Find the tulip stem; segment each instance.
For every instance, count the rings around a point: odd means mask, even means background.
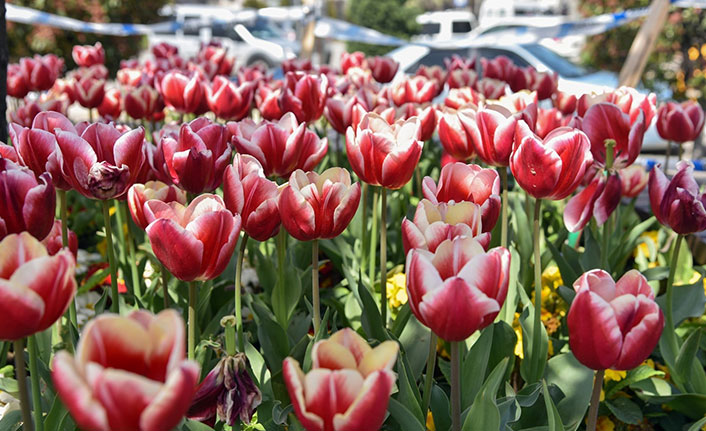
[[[362,183],[362,197],[361,202],[362,206],[361,225],[361,257],[362,255],[361,264],[361,268],[365,268],[367,262],[367,258],[369,250],[369,239],[367,227],[368,221],[368,207],[369,191],[369,187],[367,183]]]
[[[14,348],[15,370],[19,392],[21,412],[24,425],[23,430],[26,431],[33,431],[34,429],[32,421],[32,416],[30,408],[29,397],[27,386],[27,379],[24,356],[24,339],[14,340]]]
[[[422,408],[425,418],[429,408],[431,396],[432,384],[436,361],[436,356],[437,336],[432,331],[430,334],[428,358],[427,359],[425,380],[424,387]]]
[[[501,167],[503,166],[497,168],[500,175],[502,190],[502,204],[501,227],[501,247],[507,248],[508,234],[508,180],[507,167]]]
[[[669,163],[671,152],[671,147],[672,143],[671,141],[667,141],[666,154],[665,158],[664,171],[666,173],[668,173],[669,167]]]
[[[278,277],[275,287],[276,291],[274,293],[276,303],[273,303],[273,309],[275,316],[284,329],[287,327],[288,316],[287,310],[286,297],[284,293],[286,251],[286,237],[287,233],[285,229],[281,227],[276,240],[277,263]]]
[[[88,110],[88,121],[89,123],[93,123],[93,113],[92,108],[87,108]]]
[[[102,201],[105,232],[107,245],[106,248],[110,271],[111,281],[111,312],[119,314],[120,310],[119,303],[119,297],[117,279],[117,271],[114,251],[113,246],[112,232],[110,216],[110,203],[107,199]]]
[[[682,161],[683,157],[683,143],[680,143],[678,146],[678,161]]]
[[[164,265],[161,265],[161,281],[163,293],[163,301],[164,309],[169,308],[169,300],[168,279],[169,273]]]
[[[122,210],[125,217],[127,229],[127,236],[125,239],[125,243],[127,250],[133,286],[133,294],[138,298],[142,299],[141,283],[141,274],[138,274],[138,270],[136,260],[137,260],[136,256],[133,232],[127,210],[127,205],[121,203],[118,210]]]
[[[451,368],[451,399],[452,421],[452,431],[461,431],[461,414],[460,375],[460,363],[459,342],[450,342]]]
[[[67,201],[67,192],[64,190],[57,189],[57,193],[59,198],[60,206],[61,231],[62,239],[62,247],[65,248],[69,247],[68,240],[68,224]],[[76,301],[75,297],[70,301],[69,308],[69,320],[74,328],[78,329],[77,320]],[[70,336],[69,336],[65,343],[69,351],[73,353],[73,341]],[[62,322],[60,318],[58,322]]]
[[[529,368],[533,370],[531,374],[532,378],[539,378],[539,370],[534,369],[539,359],[537,356],[540,350],[541,340],[540,332],[542,323],[541,320],[542,294],[541,277],[542,269],[540,245],[540,235],[541,199],[537,198],[535,202],[534,211],[534,227],[533,231],[534,253],[534,286],[535,290],[534,301],[534,316],[532,340],[532,366]],[[541,358],[542,364],[547,358]]]
[[[314,239],[312,242],[312,296],[313,318],[313,324],[314,336],[316,337],[319,331],[321,322],[320,309],[319,284],[319,273],[318,269],[319,265],[318,261],[319,249],[318,239]]]
[[[675,358],[677,353],[679,352],[679,347],[675,331],[675,325],[673,315],[673,285],[681,244],[684,237],[683,235],[679,234],[676,239],[669,269],[666,291],[666,321],[665,330],[667,343],[671,351],[670,354],[671,358]]]
[[[37,349],[36,334],[27,338],[28,342],[29,365],[32,396],[32,401],[34,417],[35,429],[38,431],[42,431],[43,425],[43,414],[41,404],[40,380],[38,369],[38,353]]]
[[[378,205],[377,194],[375,190],[371,188],[372,200],[372,217],[370,233],[370,246],[368,258],[369,270],[369,276],[371,291],[374,291],[376,266],[377,234],[376,236],[378,221]]]
[[[605,370],[596,370],[595,375],[593,389],[590,402],[590,406],[587,419],[587,431],[595,431],[597,422],[598,410],[600,402],[600,395],[603,383],[604,374]]]
[[[245,348],[243,335],[242,302],[241,304],[242,294],[242,289],[241,282],[243,261],[248,240],[248,236],[245,232],[242,238],[236,265],[235,292],[235,309],[236,325],[238,348],[238,352],[245,353]]]
[[[387,226],[386,222],[387,210],[387,189],[383,187],[381,188],[380,225],[380,270],[381,274],[380,283],[380,296],[381,318],[383,326],[387,327],[387,299],[386,295],[387,253]]]
[[[195,356],[196,325],[196,313],[197,291],[197,281],[190,281],[189,286],[188,318],[188,359],[193,360]]]

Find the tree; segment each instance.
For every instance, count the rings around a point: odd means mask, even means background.
[[[380,31],[386,34],[406,39],[419,32],[419,26],[416,22],[416,16],[422,12],[416,7],[407,5],[404,0],[357,0],[350,2],[348,17],[349,21],[355,24]],[[390,47],[379,46],[359,43],[348,43],[348,51],[360,50],[369,55],[379,55],[389,51]]]

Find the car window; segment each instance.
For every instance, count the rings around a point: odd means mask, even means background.
[[[452,33],[467,33],[471,31],[471,25],[469,21],[455,21],[453,22],[452,23]]]
[[[262,39],[284,39],[285,37],[280,28],[275,25],[272,21],[258,17],[254,20],[243,24],[253,36]]]
[[[212,35],[215,37],[227,38],[236,41],[241,41],[241,38],[234,29],[235,25],[233,22],[214,22],[212,25]]]
[[[421,34],[426,34],[430,35],[437,34],[440,32],[440,24],[438,23],[426,23],[422,25]]]
[[[573,78],[585,75],[589,73],[587,69],[575,64],[544,46],[537,44],[526,44],[521,46],[528,51],[543,63],[550,69],[557,72],[561,76],[569,78]]]
[[[437,65],[440,66],[444,66],[444,59],[452,57],[454,54],[463,57],[469,57],[469,49],[463,48],[465,49],[432,49],[423,57],[406,69],[406,73],[415,73],[419,66],[423,65],[428,67]]]
[[[503,49],[491,48],[477,48],[474,53],[476,54],[477,58],[485,58],[489,60],[493,59],[499,56],[505,56],[512,60],[514,64],[521,67],[525,67],[529,65],[527,61],[515,53],[511,51]]]

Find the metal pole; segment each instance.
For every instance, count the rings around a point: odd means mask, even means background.
[[[0,141],[7,143],[8,139],[7,108],[7,89],[6,85],[7,77],[7,67],[9,58],[5,12],[6,11],[5,2],[0,5]]]

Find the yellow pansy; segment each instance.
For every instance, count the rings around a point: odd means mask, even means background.
[[[643,233],[640,237],[641,240],[636,248],[633,253],[634,257],[636,257],[640,254],[644,255],[648,260],[650,257],[649,248],[647,244],[646,239],[651,239],[655,246],[659,245],[658,244],[658,233],[657,229],[652,231],[648,231]]]
[[[430,411],[428,411],[428,413],[426,417],[426,427],[427,431],[435,431],[435,427],[433,419],[432,412]]]
[[[387,278],[386,283],[386,295],[391,308],[397,308],[407,303],[408,299],[406,288],[406,277],[404,273],[397,273]]]
[[[608,416],[599,416],[597,420],[596,427],[596,431],[614,431],[615,429],[615,425]]]
[[[621,371],[609,369],[607,369],[604,376],[605,382],[612,381],[619,381],[625,378],[627,373],[626,371]]]

